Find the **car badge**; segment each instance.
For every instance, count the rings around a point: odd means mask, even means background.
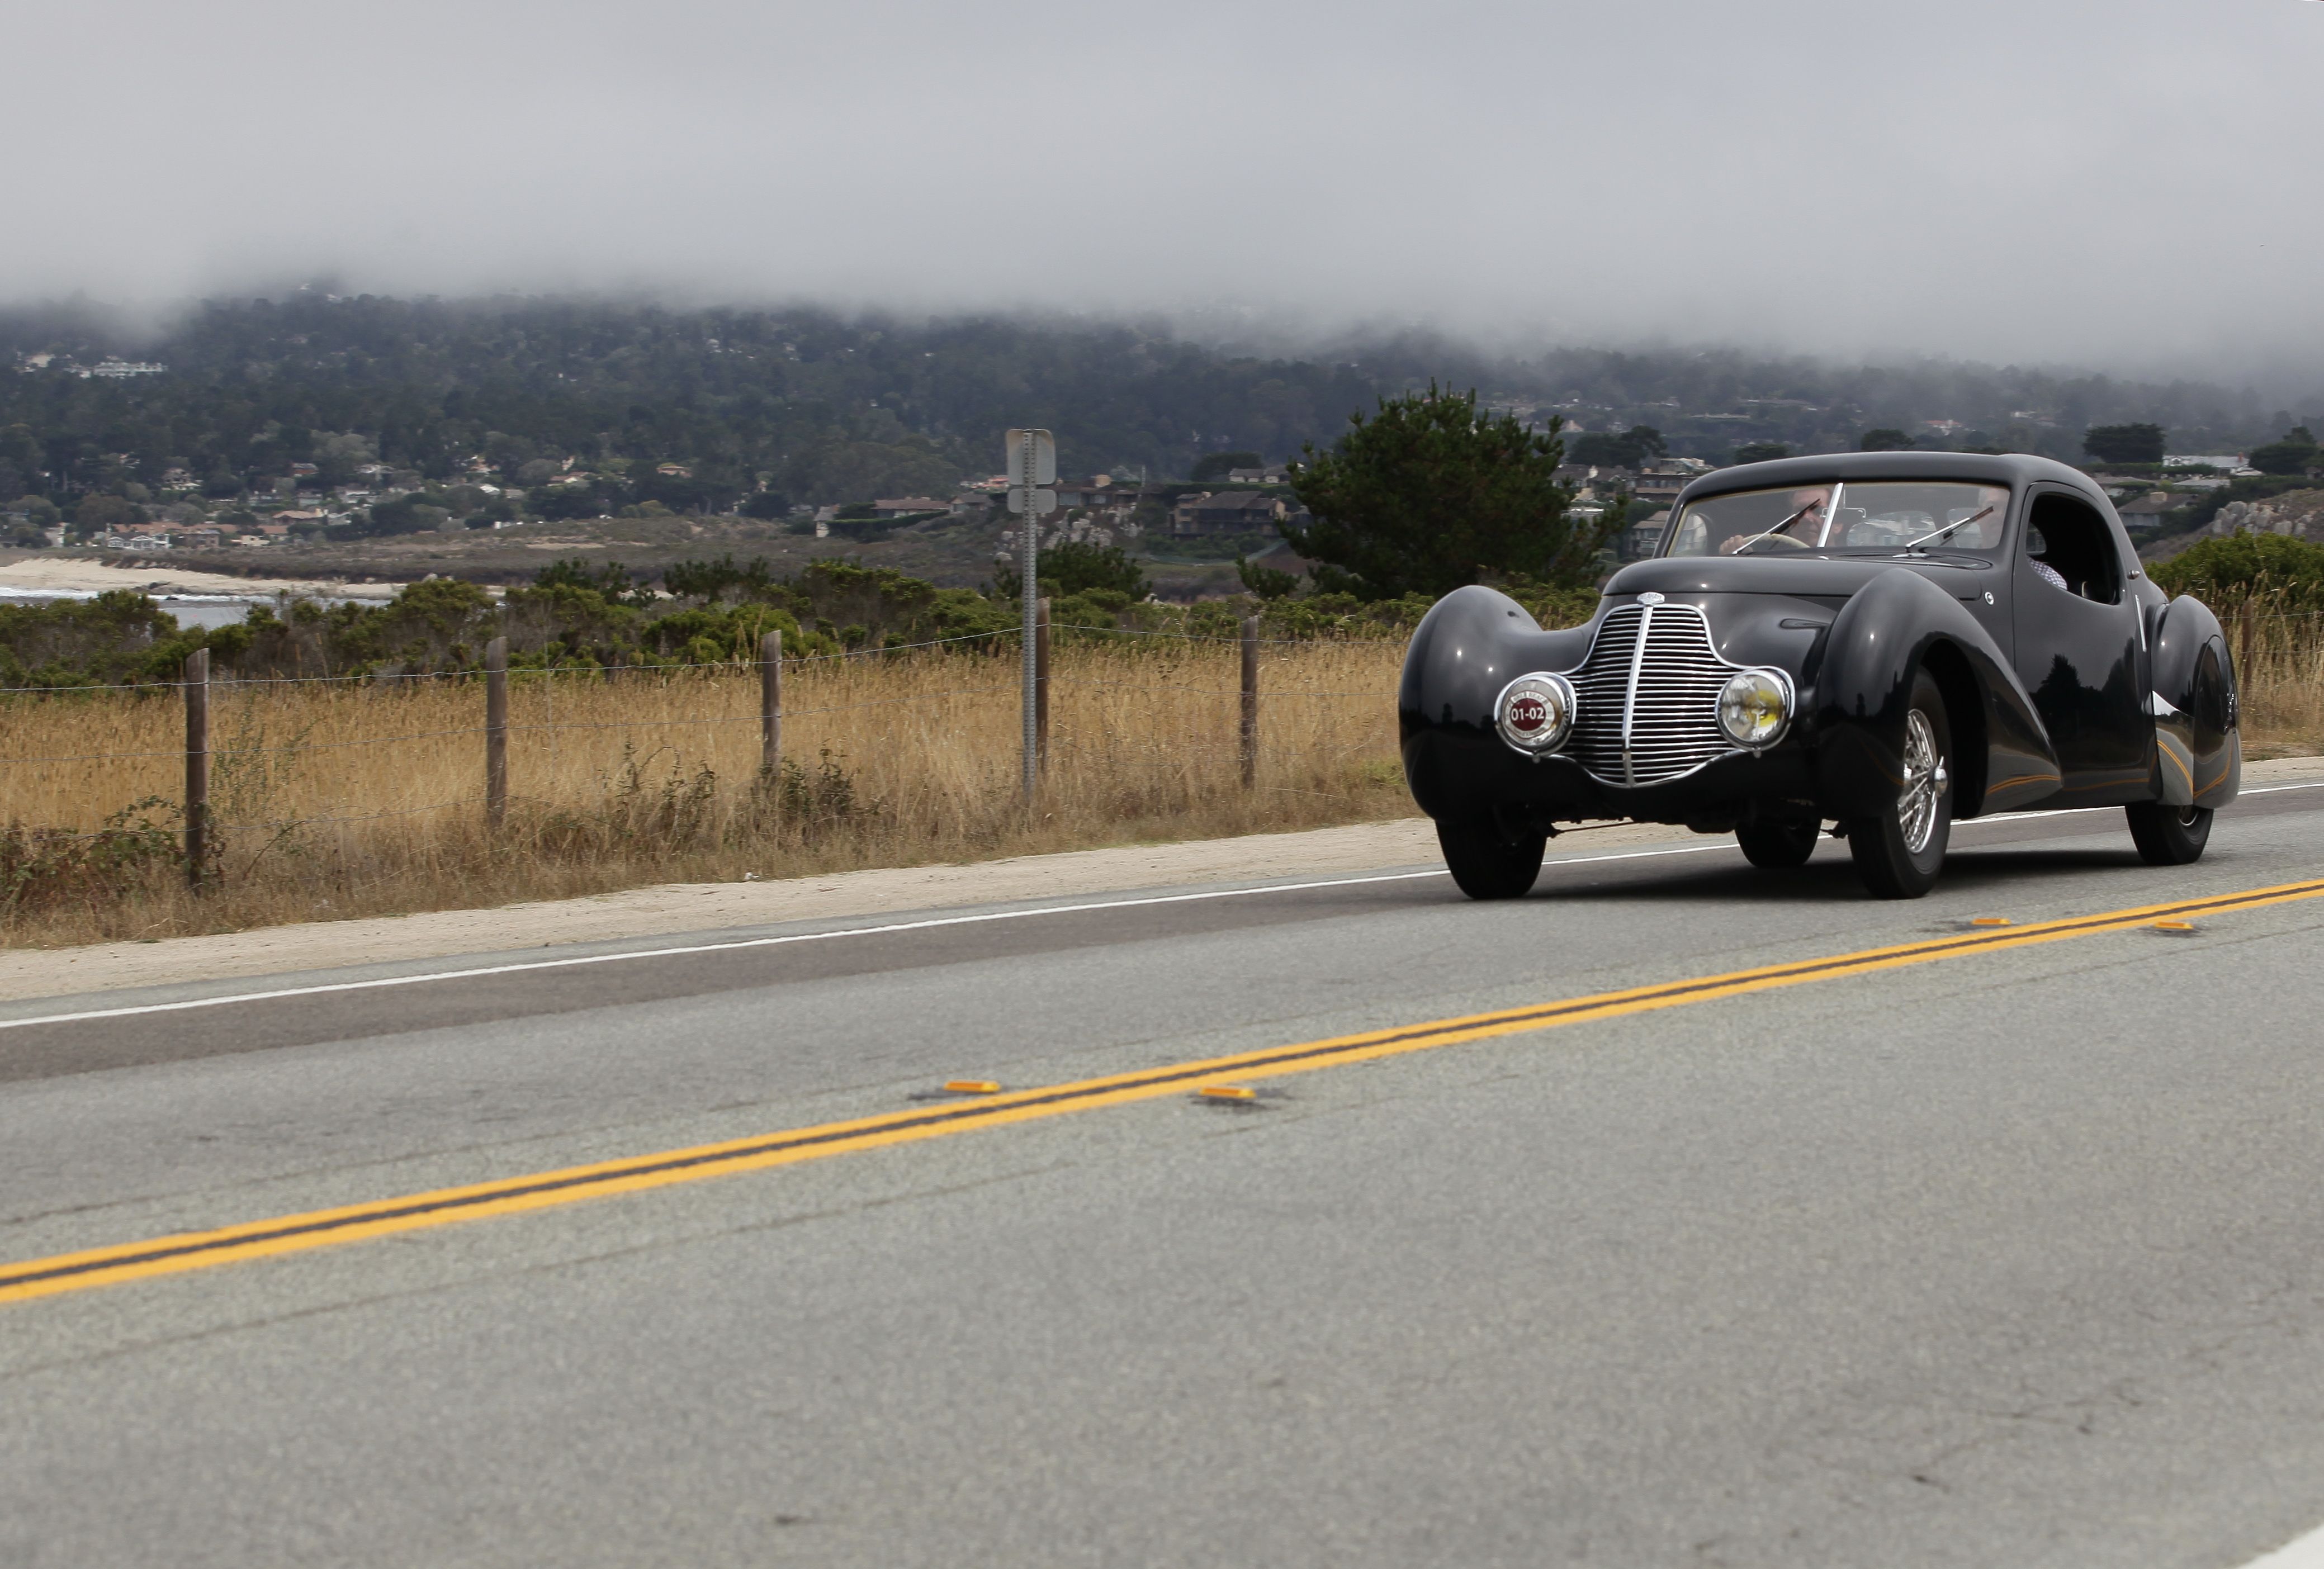
[[[1646,591],[1637,596],[1639,604],[1648,605],[1663,604],[1665,596],[1658,591]]]

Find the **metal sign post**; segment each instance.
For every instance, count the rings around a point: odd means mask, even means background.
[[[1056,492],[1039,487],[1055,485],[1056,448],[1051,431],[1038,429],[1012,429],[1006,433],[1005,448],[1010,481],[1008,495],[1009,510],[1021,518],[1017,532],[1020,563],[1022,647],[1022,788],[1028,805],[1036,795],[1040,760],[1038,714],[1037,624],[1039,595],[1038,568],[1039,519],[1056,508]]]

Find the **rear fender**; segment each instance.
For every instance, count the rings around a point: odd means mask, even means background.
[[[1963,818],[2011,808],[2054,793],[2062,783],[2059,763],[2045,728],[2008,660],[1977,620],[1927,577],[1901,567],[1881,574],[1850,598],[1831,624],[1814,688],[1820,804],[1828,814],[1844,819],[1893,808],[1902,784],[1904,724],[1915,671],[1926,666],[1943,691],[1954,739],[1953,815]]]
[[[2151,652],[2152,687],[2147,706],[2155,723],[2155,783],[2160,799],[2170,805],[2216,808],[2235,800],[2240,787],[2239,701],[2236,675],[2220,624],[2208,606],[2193,596],[2179,596],[2166,605],[2156,625]]]

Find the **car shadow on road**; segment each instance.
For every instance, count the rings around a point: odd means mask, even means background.
[[[1822,845],[1808,866],[1774,871],[1753,867],[1739,860],[1678,868],[1657,867],[1650,876],[1642,869],[1617,877],[1605,875],[1577,884],[1552,879],[1555,863],[1545,867],[1544,878],[1527,897],[1572,903],[1727,901],[1768,903],[1821,903],[1869,899],[1842,844]],[[1948,855],[1938,891],[2006,888],[2038,878],[2143,869],[2135,850],[2126,844],[2115,848],[2015,850],[2001,847],[1960,851]]]

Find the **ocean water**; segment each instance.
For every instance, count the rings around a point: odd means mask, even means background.
[[[161,607],[175,618],[180,626],[220,627],[242,621],[253,606],[275,603],[272,595],[152,595]],[[0,605],[32,605],[55,603],[61,600],[94,598],[94,594],[0,587]],[[337,604],[340,600],[317,595],[320,604]]]

